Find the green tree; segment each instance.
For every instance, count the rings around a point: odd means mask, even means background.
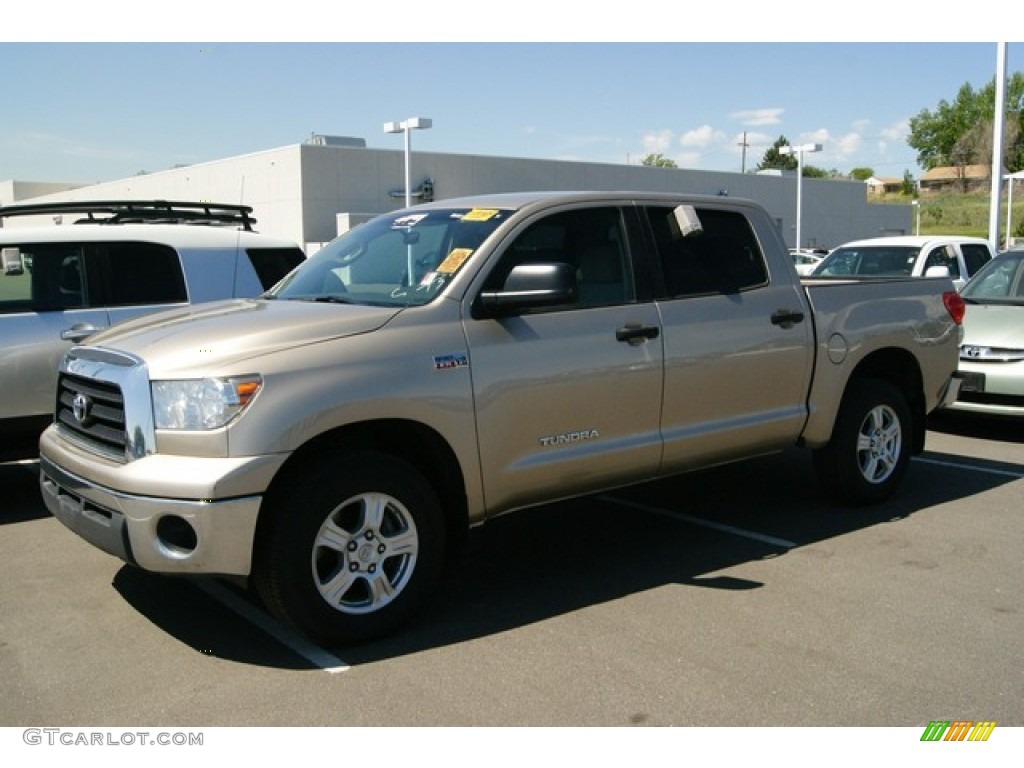
[[[758,171],[771,169],[788,170],[797,170],[798,166],[798,161],[795,155],[784,155],[779,152],[780,147],[785,146],[790,144],[789,140],[782,134],[769,149],[765,153],[760,163],[757,167]]]
[[[904,170],[903,179],[901,187],[901,193],[908,196],[912,195],[916,197],[917,187],[915,180],[909,170]]]
[[[867,167],[859,167],[851,169],[849,176],[852,180],[865,181],[874,176],[874,169]]]
[[[676,162],[660,153],[651,153],[642,159],[642,166],[666,168],[678,168]]]
[[[995,78],[978,91],[968,83],[963,84],[952,103],[941,100],[934,111],[924,109],[910,119],[910,130],[907,143],[918,152],[917,161],[920,166],[929,169],[941,166],[962,167],[969,164],[990,163],[992,153],[991,138],[995,103]],[[1005,105],[1004,162],[1007,170],[1011,172],[1018,170],[1024,165],[1024,141],[1021,130],[1022,110],[1024,106],[1024,73],[1018,72],[1007,78]]]

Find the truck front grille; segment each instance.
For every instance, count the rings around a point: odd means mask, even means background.
[[[124,399],[119,385],[65,373],[59,377],[55,420],[69,438],[97,452],[120,461],[125,461],[126,425]]]

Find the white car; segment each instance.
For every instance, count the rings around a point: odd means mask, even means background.
[[[0,225],[16,217],[40,217],[44,226],[0,226],[0,249],[3,268],[0,272],[0,430],[0,461],[35,457],[39,434],[52,421],[59,360],[72,345],[121,320],[163,309],[217,299],[258,296],[305,259],[303,251],[293,242],[257,233],[249,206],[157,201],[108,201],[0,206]]]
[[[817,266],[827,256],[827,251],[823,250],[790,249],[789,252],[793,260],[794,266],[797,274],[803,276],[810,275]]]
[[[903,276],[926,277],[950,277],[958,289],[985,264],[994,256],[988,241],[981,238],[960,236],[896,236],[875,238],[849,242],[833,250],[813,271],[814,276],[898,277]]]

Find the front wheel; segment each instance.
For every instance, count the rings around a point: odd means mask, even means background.
[[[406,462],[384,454],[363,452],[328,455],[269,497],[263,513],[269,516],[259,530],[253,576],[258,594],[272,614],[318,640],[340,644],[365,641],[390,632],[412,615],[438,577],[444,554],[444,529],[438,496],[426,480]]]
[[[851,382],[839,410],[831,441],[813,454],[815,467],[820,483],[831,496],[842,503],[861,505],[880,502],[890,497],[901,483],[909,465],[912,431],[910,411],[900,390],[884,380],[866,379]]]

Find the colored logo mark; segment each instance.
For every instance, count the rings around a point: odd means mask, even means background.
[[[997,723],[993,721],[931,721],[926,728],[920,740],[925,741],[987,741]]]

